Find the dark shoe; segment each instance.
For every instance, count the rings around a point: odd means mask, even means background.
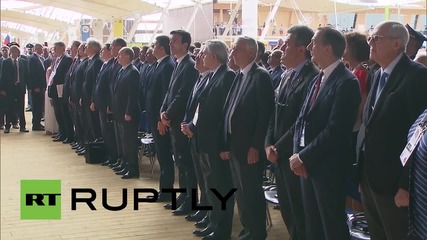
[[[62,142],[64,144],[68,144],[72,142],[72,141],[67,138]]]
[[[108,160],[106,161],[101,163],[101,166],[106,166],[110,164],[110,161]]]
[[[198,229],[194,230],[193,229],[193,234],[197,235],[195,236],[203,237],[208,235],[212,233],[214,231],[209,227],[207,227],[201,230]]]
[[[32,131],[45,131],[45,127],[41,125],[37,126],[33,126],[32,128]]]
[[[196,227],[199,228],[205,228],[207,227],[209,223],[209,218],[207,214],[202,220],[196,223],[195,224]]]
[[[29,132],[29,130],[25,128],[21,128],[20,131],[20,132],[24,132],[25,133]]]
[[[82,156],[85,155],[86,151],[84,150],[82,151],[77,153],[78,156]]]
[[[61,142],[65,140],[67,138],[61,137],[53,139],[53,142]]]
[[[10,129],[6,128],[4,129],[4,133],[8,134],[9,132],[10,134]]]
[[[60,135],[58,134],[54,134],[50,137],[52,138],[53,138],[53,139],[58,137]]]
[[[139,178],[139,174],[137,173],[131,173],[129,170],[128,172],[124,174],[121,178],[124,179],[126,179]]]
[[[19,129],[19,126],[16,124],[11,127],[14,129]]]
[[[108,166],[108,167],[113,168],[120,165],[120,163],[118,162],[112,162],[114,163],[110,163]]]
[[[213,231],[212,233],[206,236],[202,237],[202,240],[230,240],[230,237],[221,236],[217,236]]]
[[[191,205],[188,201],[184,201],[184,203],[179,206],[176,210],[172,211],[173,215],[178,216],[186,215],[187,214],[191,213],[192,209],[191,211]]]
[[[81,145],[77,144],[72,146],[71,145],[71,149],[77,150],[75,149],[81,148]]]
[[[82,146],[78,147],[80,148],[75,149],[76,154],[77,153],[82,151],[86,149]]]
[[[113,168],[112,167],[113,171],[118,172],[122,171],[125,167],[126,168],[127,167],[123,164],[119,164],[119,165]]]
[[[195,213],[190,215],[188,215],[184,218],[188,221],[192,221],[197,222],[202,220],[206,215],[206,211],[200,211],[200,210]]]
[[[33,111],[32,110],[32,108],[30,107],[28,107],[24,110],[27,112]]]
[[[126,175],[124,174],[129,173],[129,170],[126,168],[124,168],[120,171],[116,171],[115,174],[118,175]]]

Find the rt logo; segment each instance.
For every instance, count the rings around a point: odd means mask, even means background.
[[[20,203],[20,208],[21,220],[57,220],[61,219],[61,180],[21,180]]]

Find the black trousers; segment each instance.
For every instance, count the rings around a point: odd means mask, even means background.
[[[169,131],[162,135],[161,136],[157,129],[157,122],[154,118],[150,118],[151,114],[147,112],[148,119],[153,119],[152,121],[148,121],[151,129],[156,150],[157,158],[159,163],[160,169],[160,174],[159,187],[160,191],[166,188],[173,188],[175,177],[175,173],[174,162],[172,156],[172,150],[171,137]]]
[[[121,146],[122,148],[124,159],[129,171],[133,174],[139,174],[138,153],[137,140],[138,142],[138,129],[139,121],[134,119],[127,122],[128,121],[119,122],[118,125],[120,133]]]
[[[91,105],[84,104],[81,107],[81,120],[82,126],[86,126],[84,128],[84,135],[85,141],[89,142],[93,142],[93,141],[101,136],[99,118],[99,114],[97,111],[93,112],[91,111],[90,106]]]
[[[19,124],[21,129],[24,129],[26,125],[25,114],[25,93],[21,91],[20,87],[18,86],[14,86],[14,88],[9,92],[9,97],[7,98],[6,117],[5,127],[6,129],[10,129],[11,124],[15,124],[16,122],[16,118],[20,119],[19,120]]]
[[[244,228],[244,233],[238,238],[242,240],[250,239],[257,240],[265,239],[267,235],[266,230],[266,202],[262,186],[263,178],[264,162],[260,160],[256,164],[249,165],[247,161],[247,152],[243,152],[233,151],[233,145],[231,151],[231,160],[230,158],[231,173],[234,185],[237,189],[236,196],[237,204],[240,220]]]
[[[302,189],[306,223],[307,239],[329,240],[342,239],[350,239],[347,222],[346,207],[346,181],[344,176],[342,180],[335,178],[331,178],[327,179],[323,178],[312,178],[300,178],[302,183]],[[333,175],[338,173],[329,173]]]
[[[219,155],[219,153],[202,153],[199,154],[201,171],[204,179],[207,198],[209,203],[213,208],[209,213],[209,217],[210,221],[209,225],[213,230],[218,239],[228,239],[231,235],[234,210],[235,195],[234,195],[228,199],[225,210],[221,210],[221,202],[212,191],[212,188],[216,190],[224,197],[231,191],[234,186],[233,185],[229,160],[222,160]]]
[[[113,122],[109,120],[106,110],[99,110],[98,113],[99,113],[100,125],[102,133],[102,136],[104,140],[104,143],[107,149],[106,150],[109,160],[112,164],[116,162],[118,157],[115,133],[114,127],[114,123]]]
[[[36,127],[41,125],[41,120],[43,116],[43,112],[44,102],[45,93],[44,91],[36,92],[35,91],[31,91],[31,95],[30,94],[29,97],[31,96],[32,101],[31,103],[32,111],[32,121],[33,127]]]
[[[117,153],[117,157],[118,155],[117,161],[124,163],[125,163],[124,158],[124,154],[122,144],[122,137],[121,129],[119,125],[120,123],[116,121],[113,122],[114,127],[115,137],[114,142],[116,145]]]
[[[186,136],[181,132],[179,123],[169,127],[174,155],[175,160],[175,164],[177,165],[179,172],[179,188],[187,188],[187,197],[186,201],[191,201],[191,193],[193,188],[194,190],[197,186],[197,180],[192,159],[189,141],[187,136]]]
[[[67,138],[72,141],[73,141],[74,135],[74,130],[72,121],[71,114],[68,108],[68,104],[64,98],[59,98],[57,99],[52,99],[54,110],[55,115],[59,128],[59,132],[63,137]]]
[[[366,170],[362,174],[361,187],[362,201],[365,211],[365,215],[367,218],[371,239],[377,240],[392,240],[405,239],[408,233],[409,223],[409,214],[407,206],[400,208],[395,205],[394,196],[396,195],[385,195],[374,192],[370,186],[366,174]]]
[[[207,191],[203,175],[201,167],[201,161],[199,152],[196,141],[197,141],[197,136],[193,134],[193,138],[189,140],[191,141],[190,142],[192,159],[198,186],[199,186],[200,192],[200,205],[205,206],[209,203],[207,197]]]
[[[85,142],[84,141],[84,131],[81,122],[80,118],[81,112],[81,108],[79,104],[77,103],[72,102],[69,106],[74,126],[75,126],[75,135],[76,139],[75,140],[81,143]]]
[[[305,224],[304,211],[301,188],[300,177],[294,174],[290,167],[286,157],[279,160],[275,171],[278,199],[280,204],[280,208],[281,214],[286,226],[291,239],[296,240],[303,240],[307,239],[306,236]]]
[[[6,96],[0,95],[0,126],[4,126],[5,124],[5,118],[8,106],[8,98],[10,97]]]

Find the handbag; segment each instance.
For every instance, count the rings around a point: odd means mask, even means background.
[[[85,150],[86,148],[85,155],[85,159],[86,163],[91,164],[96,164],[101,163],[106,161],[106,158],[107,156],[105,147],[104,142],[90,142],[85,144]]]

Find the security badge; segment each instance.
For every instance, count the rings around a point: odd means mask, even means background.
[[[422,121],[416,128],[414,133],[413,135],[405,147],[403,151],[400,156],[400,159],[403,166],[405,166],[409,158],[412,154],[416,147],[420,141],[424,133],[427,129],[427,125],[425,121]]]

